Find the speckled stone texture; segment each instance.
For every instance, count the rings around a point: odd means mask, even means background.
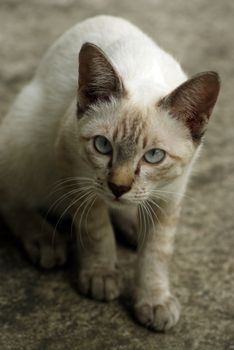
[[[160,45],[177,57],[186,71],[191,75],[204,70],[218,70],[222,79],[222,87],[221,94],[208,131],[203,154],[199,160],[184,203],[183,214],[179,225],[174,256],[171,271],[172,285],[182,305],[182,316],[178,325],[171,331],[166,334],[155,334],[136,324],[130,314],[128,304],[125,299],[107,304],[92,301],[79,296],[74,286],[70,264],[63,269],[47,272],[36,269],[27,260],[18,245],[2,225],[0,229],[0,350],[7,350],[66,350],[121,349],[212,350],[234,350],[234,344],[234,166],[233,157],[234,121],[233,117],[234,107],[234,2],[230,0],[173,0],[142,0],[138,1],[110,0],[0,0],[0,117],[4,115],[16,94],[32,75],[42,55],[54,39],[75,23],[87,17],[103,13],[123,16],[135,23],[157,40]],[[127,282],[131,285],[132,264],[136,255],[123,247],[119,247],[120,264],[125,272]]]

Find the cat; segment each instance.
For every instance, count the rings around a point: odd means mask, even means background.
[[[79,269],[77,275],[77,281],[80,292],[95,299],[109,301],[118,297],[122,288],[115,247],[115,240],[109,214],[110,209],[115,222],[135,240],[139,239],[138,257],[132,298],[134,312],[138,322],[154,330],[167,330],[178,322],[180,311],[179,303],[170,290],[168,274],[168,266],[173,250],[173,243],[182,200],[193,164],[199,154],[209,118],[218,96],[220,85],[218,73],[209,71],[198,74],[189,79],[175,59],[163,50],[149,37],[134,25],[123,19],[109,16],[97,16],[77,24],[58,39],[44,56],[32,80],[21,92],[1,123],[0,130],[0,192],[1,196],[0,211],[13,233],[19,238],[32,261],[45,268],[65,264],[67,252],[65,238],[40,215],[38,209],[45,208],[62,216],[69,214],[72,218],[77,234]]]

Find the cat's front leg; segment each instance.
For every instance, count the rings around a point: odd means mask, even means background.
[[[180,312],[180,306],[176,298],[171,294],[168,275],[168,264],[173,251],[174,237],[177,221],[179,214],[178,204],[164,210],[168,214],[160,217],[160,222],[156,226],[152,225],[145,240],[143,247],[139,250],[138,262],[136,274],[136,287],[134,297],[134,309],[135,315],[138,321],[145,326],[158,331],[168,330],[176,324],[179,318]],[[157,213],[158,219],[159,217],[159,213]]]
[[[78,274],[78,286],[81,293],[97,300],[103,300],[107,301],[112,300],[118,297],[120,292],[120,279],[117,264],[115,241],[112,226],[110,222],[107,206],[100,200],[98,198],[88,213],[88,218],[84,220],[85,214],[82,215],[82,209],[77,215],[76,224],[77,234],[79,271]]]

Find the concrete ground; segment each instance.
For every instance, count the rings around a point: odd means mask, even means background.
[[[79,296],[72,282],[70,265],[65,268],[47,272],[36,269],[27,260],[16,242],[2,225],[0,232],[0,350],[63,350],[124,349],[211,350],[234,350],[234,166],[233,157],[234,121],[233,117],[234,107],[234,2],[230,0],[196,0],[192,1],[180,0],[128,0],[23,0],[0,0],[0,117],[4,115],[16,94],[32,75],[43,53],[58,35],[78,21],[90,16],[103,13],[123,16],[137,24],[157,40],[159,44],[177,57],[186,71],[191,75],[203,70],[218,70],[222,79],[222,88],[220,97],[211,121],[202,156],[199,160],[184,203],[183,213],[178,230],[175,253],[171,269],[172,285],[182,305],[182,316],[178,325],[171,331],[166,334],[155,334],[137,325],[132,318],[127,303],[123,300],[107,304],[95,302]],[[122,247],[119,251],[121,266],[131,272],[134,253]]]

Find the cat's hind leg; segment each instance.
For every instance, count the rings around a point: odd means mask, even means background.
[[[3,214],[4,219],[7,225],[15,236],[21,241],[24,249],[32,262],[44,268],[50,268],[62,265],[66,262],[67,250],[66,238],[57,231],[48,222],[44,220],[40,214],[30,209],[18,208],[7,208]]]

